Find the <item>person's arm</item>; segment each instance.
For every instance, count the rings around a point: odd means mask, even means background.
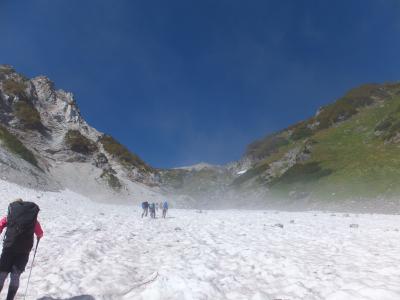
[[[39,222],[40,221],[36,221],[35,228],[34,227],[34,232],[37,237],[38,240],[42,238],[43,236],[43,231],[41,226]]]
[[[7,227],[7,217],[3,217],[0,221],[0,234],[1,234],[4,228]]]

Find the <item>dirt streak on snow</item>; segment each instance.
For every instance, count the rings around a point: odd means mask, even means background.
[[[277,299],[400,299],[400,257],[400,216],[380,215],[350,215],[315,212],[295,213],[264,211],[216,211],[170,210],[168,219],[141,219],[139,209],[132,206],[98,204],[70,191],[59,193],[45,193],[28,190],[0,180],[0,207],[6,212],[8,202],[17,197],[37,202],[41,207],[40,219],[45,231],[45,236],[39,247],[27,299],[37,299],[42,297],[65,298],[87,294],[97,299]],[[27,271],[22,278],[20,293],[25,289]],[[359,228],[349,228],[352,223],[359,224]],[[281,223],[283,228],[273,225]]]

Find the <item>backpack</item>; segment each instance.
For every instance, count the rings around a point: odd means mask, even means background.
[[[7,222],[7,228],[4,239],[3,247],[11,250],[17,253],[29,253],[32,248],[34,241],[34,231],[37,220],[37,216],[40,210],[38,206],[32,202],[16,201],[9,205],[8,209]]]

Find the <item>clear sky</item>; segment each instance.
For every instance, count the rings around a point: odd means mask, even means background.
[[[46,75],[56,83],[57,87],[74,93],[83,115],[92,126],[115,137],[153,166],[168,167],[191,164],[203,161],[222,164],[240,158],[247,144],[254,140],[312,115],[319,106],[330,102],[350,88],[362,83],[400,80],[400,1],[396,0],[273,0],[197,0],[141,0],[0,0],[0,63],[10,64],[27,76]]]

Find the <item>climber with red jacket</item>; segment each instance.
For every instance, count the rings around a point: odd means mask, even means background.
[[[38,242],[43,236],[43,231],[40,224],[36,219],[40,209],[35,203],[24,201],[22,199],[18,199],[9,205],[7,217],[0,220],[0,233],[7,227],[3,243],[3,247],[0,259],[0,293],[3,288],[4,283],[9,273],[10,273],[10,282],[6,300],[13,300],[19,287],[19,282],[20,276],[24,271],[29,259],[29,255],[34,243],[34,234],[36,235]]]

